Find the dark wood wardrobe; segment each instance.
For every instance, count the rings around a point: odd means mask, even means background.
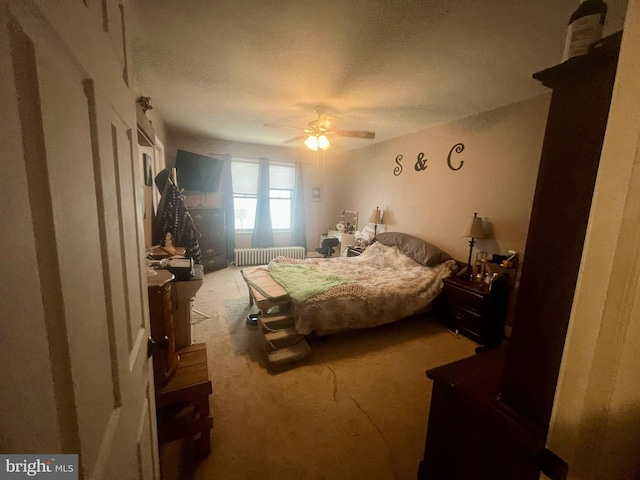
[[[574,293],[616,72],[618,52],[622,33],[618,32],[594,45],[589,53],[537,73],[532,76],[551,89],[552,93],[514,316],[511,338],[504,347],[427,371],[427,376],[434,381],[424,456],[420,465],[418,479],[438,479],[537,480],[541,469],[552,478],[563,478],[567,465],[545,449],[545,444]]]
[[[198,239],[201,252],[201,258],[200,262],[204,267],[207,272],[219,270],[227,267],[227,236],[225,218],[225,210],[222,208],[206,208],[193,208],[189,209],[198,233]]]

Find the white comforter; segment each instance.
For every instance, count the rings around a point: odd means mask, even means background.
[[[278,257],[274,262],[314,265],[323,270],[355,281],[354,282],[335,286],[302,302],[293,302],[293,311],[296,318],[296,330],[304,335],[313,332],[321,334],[347,329],[371,327],[391,322],[428,310],[430,303],[442,291],[442,279],[451,276],[457,269],[456,262],[452,260],[440,264],[432,268],[424,267],[399,251],[397,247],[389,247],[378,242],[367,248],[359,257],[349,257],[296,260],[282,257]]]

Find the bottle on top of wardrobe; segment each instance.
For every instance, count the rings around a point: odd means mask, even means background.
[[[601,39],[607,11],[607,4],[601,0],[583,0],[570,17],[569,22],[562,61],[564,61],[572,57],[588,53],[590,44]]]

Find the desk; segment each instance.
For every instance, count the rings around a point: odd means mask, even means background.
[[[320,242],[319,246],[321,247],[322,241],[323,240],[328,237],[332,237],[337,238],[340,242],[339,256],[345,256],[349,245],[355,245],[355,236],[352,234],[343,233],[338,230],[329,230],[327,234],[320,235]]]
[[[173,280],[173,291],[175,296],[173,304],[174,308],[174,320],[175,342],[177,350],[192,345],[191,300],[203,284],[204,274],[204,269],[202,264],[196,264],[194,267],[194,276],[191,280],[183,281]]]

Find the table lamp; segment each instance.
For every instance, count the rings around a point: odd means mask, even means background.
[[[368,222],[373,223],[374,225],[374,238],[377,233],[377,226],[378,224],[382,224],[381,216],[381,212],[378,207],[376,207],[369,218]]]
[[[471,268],[471,263],[472,251],[477,239],[481,239],[486,238],[484,233],[482,221],[482,217],[477,217],[477,211],[469,221],[460,236],[470,238],[469,243],[470,248],[469,252],[468,263],[467,263],[469,274],[472,275]]]

